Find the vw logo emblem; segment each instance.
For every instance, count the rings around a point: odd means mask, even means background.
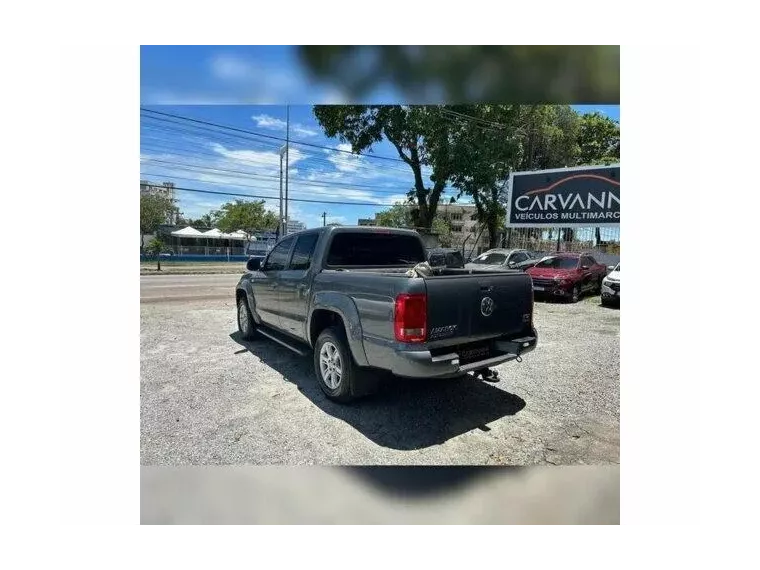
[[[493,313],[494,306],[494,302],[492,298],[485,296],[481,301],[481,305],[480,307],[482,315],[488,317]]]

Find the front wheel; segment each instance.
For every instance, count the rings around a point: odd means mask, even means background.
[[[356,368],[343,330],[335,327],[329,327],[320,334],[316,342],[314,350],[314,366],[319,386],[329,399],[344,403],[353,400],[352,385],[356,372]]]
[[[238,300],[237,307],[237,314],[238,328],[243,340],[252,340],[255,335],[255,324],[245,296],[241,296]]]
[[[579,284],[574,286],[572,292],[571,301],[572,303],[576,303],[579,301],[581,293],[580,286]]]

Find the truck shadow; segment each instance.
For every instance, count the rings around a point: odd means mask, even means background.
[[[244,341],[236,331],[229,336],[242,347],[236,354],[252,353],[264,363],[282,375],[283,379],[296,385],[299,391],[323,411],[345,422],[378,445],[399,450],[410,450],[427,448],[476,429],[486,432],[490,430],[486,425],[505,416],[517,414],[526,404],[522,398],[480,380],[469,377],[454,379],[404,379],[382,374],[377,393],[347,405],[338,404],[327,399],[318,386],[310,357],[301,357],[267,339]]]

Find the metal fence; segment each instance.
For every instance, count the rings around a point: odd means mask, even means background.
[[[507,229],[503,236],[502,247],[525,249],[543,253],[562,252],[583,252],[592,253],[600,263],[614,264],[619,262],[620,254],[620,227],[573,227],[571,228],[515,228]]]
[[[175,246],[169,248],[171,253],[178,255],[194,255],[217,256],[224,256],[228,255],[232,256],[245,254],[245,247],[224,247],[202,246]]]

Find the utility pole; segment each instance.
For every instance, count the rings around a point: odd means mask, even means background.
[[[322,216],[323,218],[323,227],[326,226],[326,212],[323,212]]]
[[[286,135],[285,158],[285,219],[286,231],[287,233],[288,208],[288,189],[289,167],[289,104],[286,107]]]
[[[285,154],[285,145],[280,146],[280,216],[277,220],[277,232],[281,238],[284,234],[285,235],[283,231],[285,224],[282,217],[283,213],[282,202],[282,159]]]

